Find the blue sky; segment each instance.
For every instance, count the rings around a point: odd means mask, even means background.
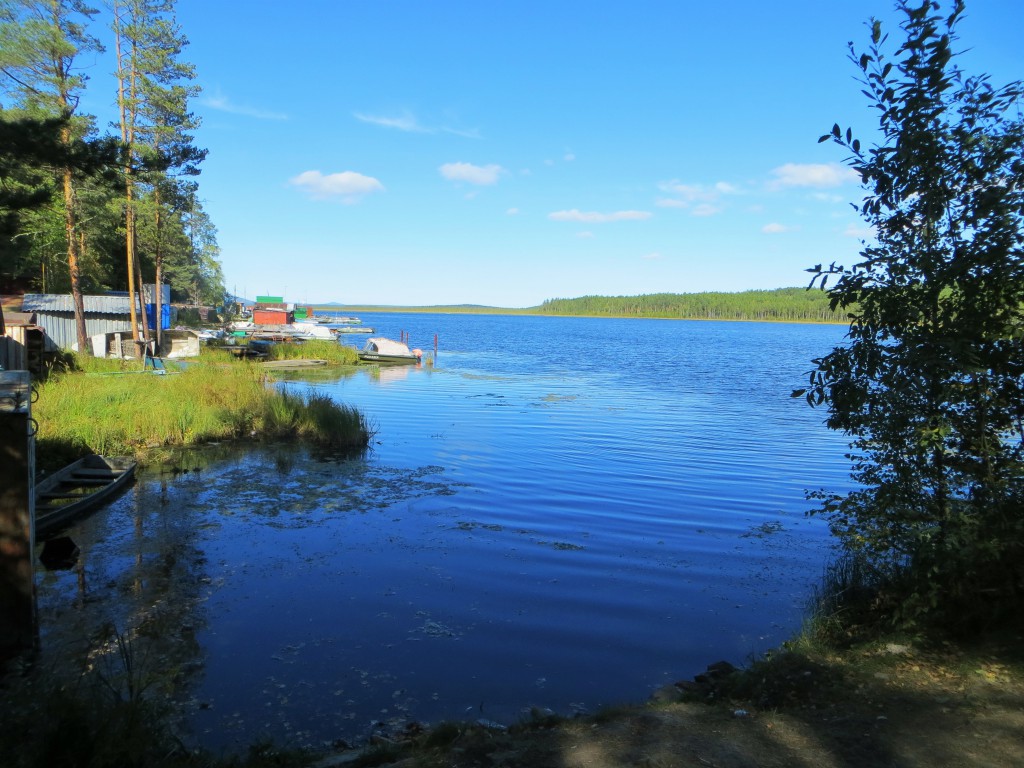
[[[862,197],[856,180],[842,165],[842,148],[816,140],[837,121],[868,142],[875,123],[846,54],[848,40],[864,48],[867,18],[879,16],[899,41],[892,0],[781,0],[777,2],[606,1],[372,0],[177,0],[178,20],[190,41],[181,58],[194,64],[204,93],[192,105],[203,121],[195,143],[210,150],[198,183],[206,209],[217,226],[227,288],[249,297],[269,293],[300,303],[428,305],[471,303],[520,308],[558,297],[773,288],[806,284],[805,268],[819,262],[850,260],[859,250],[864,227],[849,204]],[[989,73],[997,86],[1024,76],[1019,34],[1024,27],[1024,4],[1018,0],[972,0],[960,29],[963,69]],[[91,72],[92,100],[114,65],[104,59]]]

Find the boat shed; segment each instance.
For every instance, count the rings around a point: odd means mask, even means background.
[[[45,329],[48,342],[61,349],[72,349],[78,346],[73,300],[70,294],[63,295],[45,294],[26,294],[23,299],[22,312],[34,314],[36,325]],[[87,336],[117,332],[131,333],[129,300],[127,296],[83,296],[84,310]]]
[[[75,322],[73,298],[70,294],[25,294],[22,303],[22,312],[34,314],[36,324],[45,330],[48,343],[63,349],[73,349],[77,347],[77,332]],[[84,310],[87,336],[123,332],[131,333],[130,305],[128,295],[124,294],[94,295],[83,296]],[[154,286],[148,284],[145,288],[145,297],[148,309],[154,292]],[[163,286],[164,299],[163,306],[169,307],[169,286]],[[162,323],[163,327],[168,327],[169,316]]]
[[[280,308],[276,308],[258,307],[253,310],[253,315],[252,320],[255,325],[287,325],[294,322],[294,313],[286,309]]]

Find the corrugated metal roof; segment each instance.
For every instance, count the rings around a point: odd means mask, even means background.
[[[57,347],[65,349],[74,348],[77,343],[77,329],[74,314],[69,312],[53,313],[41,312],[36,315],[40,325],[44,328],[47,338]],[[116,332],[131,333],[131,325],[127,314],[114,316],[109,314],[91,313],[85,313],[86,335],[90,337],[94,335]]]
[[[74,312],[74,307],[71,295],[35,294],[26,294],[23,298],[22,309],[26,312]],[[83,296],[84,310],[86,314],[92,313],[101,314],[130,314],[130,304],[127,296]]]

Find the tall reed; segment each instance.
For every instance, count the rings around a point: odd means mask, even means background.
[[[38,385],[39,399],[32,410],[39,425],[38,439],[42,447],[53,444],[73,447],[80,452],[131,454],[162,445],[184,446],[211,441],[244,437],[248,439],[302,439],[338,449],[355,449],[367,446],[371,432],[360,412],[335,403],[326,395],[299,396],[282,392],[269,385],[269,376],[255,364],[237,361],[226,364],[194,363],[163,376],[139,370],[137,362],[130,371],[117,364],[101,364],[83,359],[81,364],[91,372],[75,371],[55,375]]]
[[[274,344],[269,347],[267,357],[271,360],[294,359],[321,359],[336,365],[354,365],[358,363],[358,354],[355,348],[329,340],[312,339],[299,344]]]

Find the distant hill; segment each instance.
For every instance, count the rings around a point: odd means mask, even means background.
[[[474,304],[418,306],[341,304],[336,302],[311,305],[315,311],[348,312],[375,312],[448,313],[588,316],[767,321],[824,322],[847,323],[847,312],[830,310],[828,295],[821,289],[781,288],[772,290],[757,290],[738,292],[710,292],[685,294],[663,293],[634,296],[589,296],[567,299],[550,299],[535,307],[523,308],[505,308]]]
[[[687,319],[833,322],[848,323],[848,313],[842,310],[833,311],[830,307],[828,295],[820,289],[782,288],[781,289],[748,291],[734,293],[712,292],[685,294],[664,293],[635,296],[619,296],[615,297],[589,296],[571,299],[549,299],[535,309],[536,313],[554,315],[632,317]]]

